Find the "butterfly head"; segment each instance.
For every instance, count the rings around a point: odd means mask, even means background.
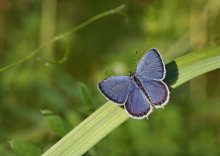
[[[134,72],[130,71],[129,74],[130,72],[130,77],[132,77],[136,74]]]

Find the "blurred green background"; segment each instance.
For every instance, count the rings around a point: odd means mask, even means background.
[[[0,155],[17,155],[10,145],[12,140],[20,140],[30,142],[45,151],[57,141],[69,130],[74,127],[107,101],[99,92],[96,84],[110,74],[128,74],[129,70],[134,70],[138,61],[144,53],[152,47],[156,47],[161,53],[166,63],[178,57],[197,49],[220,44],[220,0],[187,0],[183,1],[169,0],[130,0],[91,1],[45,0],[40,1],[28,0],[0,0],[0,63],[1,67],[5,66],[30,54],[33,50],[49,40],[54,36],[68,31],[96,14],[116,7],[122,4],[127,4],[125,11],[128,17],[128,21],[121,15],[112,15],[95,22],[75,33],[68,40],[68,45],[70,52],[67,61],[60,65],[47,63],[41,60],[59,60],[65,52],[66,46],[63,41],[59,41],[43,50],[36,56],[23,63],[0,73]],[[220,155],[220,69],[201,76],[172,91],[170,101],[165,109],[157,110],[151,114],[149,120],[138,120],[130,119],[89,150],[85,155],[102,155],[119,156],[124,155],[128,156],[139,155],[203,155],[208,156]],[[41,110],[50,110],[63,119],[67,128],[61,134],[52,128],[42,115]]]

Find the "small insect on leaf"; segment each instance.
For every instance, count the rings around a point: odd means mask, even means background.
[[[136,73],[132,72],[131,71],[130,76],[112,76],[102,81],[98,85],[99,89],[104,96],[109,100],[113,101],[119,105],[123,105],[125,109],[132,118],[139,119],[147,118],[154,108],[163,108],[167,103],[169,99],[169,90],[167,86],[163,81],[164,77],[165,79],[166,71],[165,66],[161,56],[158,50],[154,48],[152,48],[143,56],[136,69]]]

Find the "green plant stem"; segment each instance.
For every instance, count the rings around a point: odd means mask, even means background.
[[[125,15],[122,12],[123,8],[124,10],[125,5],[122,5],[120,6],[105,12],[99,14],[93,17],[81,24],[74,28],[70,31],[66,33],[61,34],[54,37],[49,41],[47,43],[43,44],[33,51],[28,55],[23,58],[20,59],[12,63],[1,68],[0,67],[0,72],[4,71],[10,68],[25,62],[27,61],[38,54],[41,50],[50,45],[54,43],[59,40],[69,37],[69,36],[85,27],[94,22],[100,19],[113,14],[118,14]],[[61,60],[62,61],[58,61],[58,63],[63,63],[65,60],[67,55],[65,53],[64,56]],[[68,52],[68,51],[69,50],[65,51]]]
[[[63,155],[68,156],[76,156],[81,155],[90,149],[94,145],[97,143],[117,127],[130,118],[128,114],[121,108],[115,104],[111,103],[112,102],[107,102],[82,122],[65,136],[47,151],[42,156],[59,156]],[[220,68],[220,47],[214,47],[212,48],[204,49],[197,52],[194,52],[178,58],[166,65],[167,75],[165,81],[170,89],[174,89],[187,81],[197,76],[218,68]]]

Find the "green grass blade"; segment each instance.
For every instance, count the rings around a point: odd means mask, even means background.
[[[200,75],[218,68],[220,68],[220,46],[215,46],[217,47],[213,47],[199,50],[195,52],[193,52],[178,58],[166,65],[167,75],[165,79],[165,81],[168,85],[171,88],[175,88],[184,83],[194,78],[195,77]]]
[[[107,102],[71,131],[46,152],[42,156],[59,156],[57,155],[74,156],[81,155],[90,149],[94,145],[102,139],[113,130],[124,122],[129,118],[128,114],[121,108],[116,105],[111,103],[112,102]],[[220,47],[215,47],[211,48],[205,49],[199,51],[188,54],[178,58],[166,65],[167,75],[165,81],[168,85],[170,89],[174,89],[187,81],[197,76],[218,68],[220,68]]]
[[[94,145],[103,138],[109,133],[121,124],[126,121],[129,117],[126,112],[115,104],[113,104],[110,102],[105,103],[105,104],[92,114],[80,124],[75,128],[71,131],[56,144],[44,154],[42,155],[45,156],[59,156],[63,155],[68,156],[74,156],[81,155],[87,151]]]

